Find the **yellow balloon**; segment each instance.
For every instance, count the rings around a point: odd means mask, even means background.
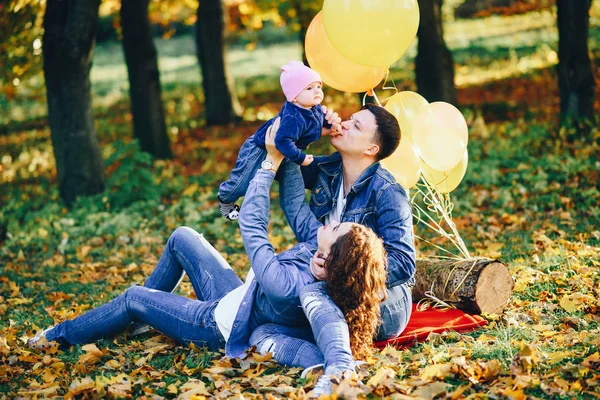
[[[330,42],[343,56],[355,62],[366,65],[382,67],[388,67],[400,58],[407,50],[415,38],[419,23],[419,9],[417,0],[325,0],[323,6],[323,17],[324,27]]]
[[[459,163],[466,149],[468,140],[468,128],[465,119],[457,108],[448,103],[442,102],[434,102],[422,108],[417,114],[413,123],[412,136],[418,151],[423,161],[433,168],[439,171],[449,171]]]
[[[364,92],[376,87],[386,74],[388,68],[372,67],[358,64],[344,57],[332,46],[327,37],[323,25],[322,10],[313,19],[306,32],[305,49],[307,59],[311,67],[319,73],[325,84],[338,90],[349,92]]]
[[[418,111],[423,107],[429,104],[425,98],[415,92],[409,91],[404,91],[395,94],[388,99],[384,108],[391,112],[398,120],[401,130],[402,138],[406,137],[413,141],[412,134],[412,125]]]
[[[468,151],[465,151],[461,161],[453,168],[449,171],[439,171],[426,164],[425,162],[422,162],[421,167],[421,173],[425,179],[441,193],[450,193],[460,184],[466,172],[468,163]]]
[[[391,156],[381,161],[382,166],[386,169],[393,175],[397,182],[401,184],[405,188],[410,188],[415,186],[419,179],[421,167],[421,161],[413,144],[408,138],[403,137],[400,142],[399,146]]]

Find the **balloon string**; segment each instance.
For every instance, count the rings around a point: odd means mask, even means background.
[[[376,101],[377,105],[381,106],[381,104],[373,88],[366,92],[365,93],[362,100],[362,106],[365,106],[367,96],[369,96],[374,97],[375,101]]]
[[[381,104],[374,90],[372,90],[373,94],[373,98],[374,97],[377,104],[377,105],[381,106]]]
[[[397,93],[398,93],[398,90],[392,77],[391,76],[390,70],[388,69],[386,73],[386,76],[384,82],[382,86],[382,90],[394,90],[394,94],[393,94],[384,100],[383,102],[386,103],[388,99]],[[388,79],[391,79],[393,86],[386,86],[388,82]]]

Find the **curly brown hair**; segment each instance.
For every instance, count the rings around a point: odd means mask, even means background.
[[[386,294],[387,256],[382,241],[370,228],[357,224],[353,224],[348,233],[338,238],[332,246],[325,266],[328,274],[326,286],[329,294],[342,311],[348,324],[350,336],[350,345],[355,359],[363,359],[372,354],[373,346],[373,338],[380,320],[380,302],[385,298]]]

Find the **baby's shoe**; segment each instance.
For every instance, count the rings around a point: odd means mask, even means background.
[[[239,211],[240,209],[238,205],[234,203],[227,203],[221,202],[220,198],[219,200],[219,207],[220,211],[224,217],[230,220],[237,220],[239,217]]]

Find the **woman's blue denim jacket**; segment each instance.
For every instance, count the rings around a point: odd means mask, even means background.
[[[341,222],[355,222],[369,227],[383,239],[388,256],[388,274],[386,284],[388,288],[407,282],[412,283],[416,266],[416,253],[414,243],[412,211],[407,194],[403,187],[395,181],[393,176],[377,162],[367,168],[352,186],[347,198]],[[329,156],[316,157],[310,165],[301,169],[306,188],[313,190],[309,207],[320,222],[336,206],[337,194],[340,187],[342,170],[342,159],[340,154],[337,152]],[[304,238],[307,234],[301,234]]]
[[[310,260],[316,249],[316,235],[312,240],[297,244],[291,249],[276,255],[268,237],[268,225],[270,205],[270,187],[275,176],[273,172],[260,169],[251,181],[240,212],[239,222],[243,240],[255,277],[243,299],[234,321],[229,339],[225,348],[227,357],[243,357],[249,346],[249,337],[255,328],[266,323],[272,323],[289,326],[307,326],[308,322],[304,314],[299,298],[302,287],[315,281],[310,271]],[[298,202],[293,205],[298,208],[289,212],[311,214],[308,204]],[[304,197],[303,182],[293,188],[289,188],[289,192]]]

